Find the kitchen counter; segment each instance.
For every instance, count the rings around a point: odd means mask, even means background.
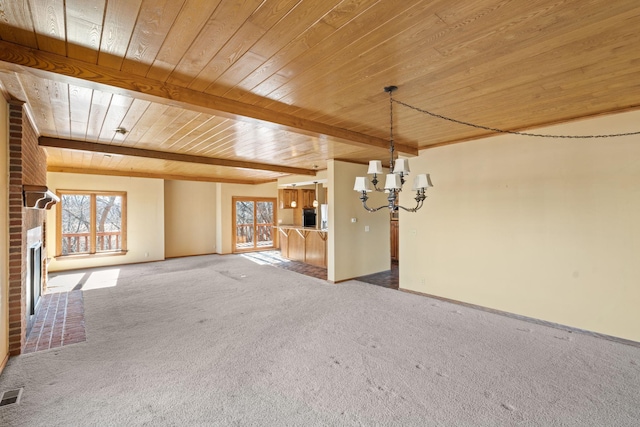
[[[314,227],[307,227],[291,225],[280,225],[276,227],[280,234],[280,243],[281,255],[285,258],[318,266],[327,268],[327,245],[328,231],[325,229],[318,229]]]

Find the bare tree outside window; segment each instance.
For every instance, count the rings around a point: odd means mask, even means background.
[[[250,244],[253,246],[254,216],[254,201],[236,201],[236,217],[237,239],[238,243]]]
[[[98,195],[96,198],[96,245],[97,251],[103,251],[120,250],[120,240],[122,220],[122,213],[121,209],[122,203],[122,197],[118,196],[108,196]]]
[[[90,254],[101,252],[125,251],[124,219],[125,193],[95,193],[89,192],[85,193],[71,192],[67,193],[60,192],[61,197],[59,221],[61,241],[58,242],[59,255]]]
[[[265,202],[257,201],[256,224],[257,242],[258,246],[269,246],[273,244],[272,236],[274,220],[274,202]]]
[[[65,255],[76,253],[88,253],[90,247],[89,242],[91,226],[90,203],[90,195],[62,195],[61,201],[62,211],[62,232],[63,236],[62,243],[62,254]]]

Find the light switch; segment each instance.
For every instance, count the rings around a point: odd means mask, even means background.
[[[367,224],[364,228],[365,232],[369,232],[369,227]]]

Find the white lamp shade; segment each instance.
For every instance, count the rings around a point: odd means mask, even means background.
[[[319,204],[318,201],[319,200],[314,200],[312,204],[313,207],[316,208],[317,208]]]
[[[382,165],[381,161],[377,160],[373,160],[369,162],[368,174],[382,174],[383,172]]]
[[[401,189],[402,185],[401,180],[401,176],[394,173],[392,174],[387,174],[384,189],[387,190]]]
[[[413,182],[413,186],[412,190],[418,190],[423,188],[425,189],[429,187],[433,187],[433,185],[430,179],[430,175],[428,174],[418,174],[415,178]]]
[[[360,192],[371,192],[372,190],[368,181],[367,177],[356,177],[354,186],[354,190]]]
[[[409,165],[408,159],[397,159],[395,162],[393,173],[398,174],[402,173],[404,176],[409,175],[410,170]]]
[[[295,201],[291,201],[290,207],[291,206],[292,208],[296,208],[297,206],[297,202]]]

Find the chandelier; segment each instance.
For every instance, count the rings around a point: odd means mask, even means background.
[[[385,184],[383,188],[378,187],[378,175],[383,175],[382,162],[378,160],[370,160],[367,174],[374,175],[370,182],[366,177],[356,177],[355,181],[354,190],[360,194],[359,198],[363,205],[364,209],[370,212],[375,212],[386,207],[392,212],[396,211],[400,208],[409,212],[416,212],[421,208],[426,197],[425,192],[428,187],[433,187],[429,174],[419,174],[415,177],[413,182],[412,191],[416,191],[416,206],[412,208],[407,208],[403,206],[399,205],[399,194],[405,182],[405,177],[409,176],[410,170],[408,160],[396,158],[395,153],[393,131],[393,92],[398,88],[395,86],[389,86],[384,88],[385,92],[389,93],[390,107],[390,158],[389,171],[392,173],[386,174]],[[367,206],[368,197],[367,193],[373,191],[388,193],[388,204],[375,208],[371,208]]]

